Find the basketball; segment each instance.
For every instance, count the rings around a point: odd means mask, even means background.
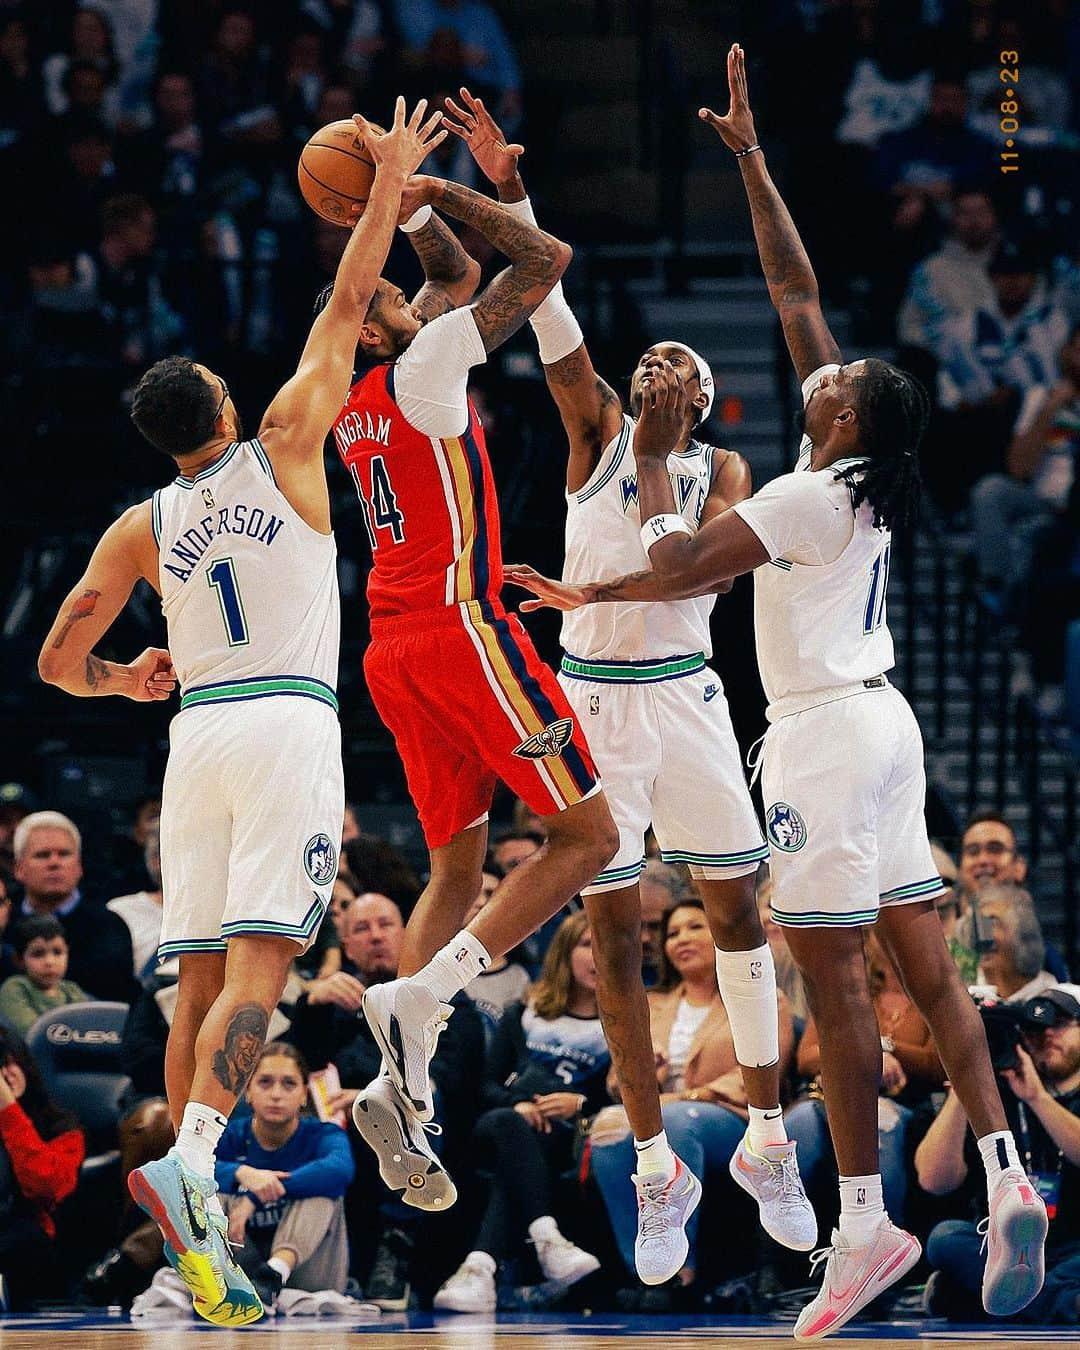
[[[347,226],[349,210],[356,205],[363,207],[366,203],[375,174],[375,163],[367,150],[362,136],[350,118],[326,124],[312,136],[301,153],[298,165],[298,178],[301,194],[308,205],[323,219],[342,226]]]

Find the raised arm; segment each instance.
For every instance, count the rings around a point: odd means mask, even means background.
[[[406,234],[423,267],[425,281],[412,303],[424,322],[467,304],[472,300],[481,277],[481,266],[467,252],[445,222],[428,208],[427,219],[410,229],[406,221]]]
[[[421,179],[428,203],[446,214],[474,227],[510,260],[511,266],[496,276],[473,305],[473,314],[486,351],[491,352],[522,326],[558,282],[573,256],[570,247],[542,230],[519,219],[490,199],[467,188],[435,178]]]
[[[536,333],[546,382],[559,411],[569,441],[568,490],[579,491],[589,479],[606,444],[619,432],[623,404],[614,390],[596,374],[578,324],[563,295],[560,282],[534,313],[530,321]],[[467,144],[476,163],[496,189],[500,203],[520,219],[535,225],[535,218],[518,168],[524,146],[506,143],[501,130],[481,100],[462,87],[460,104],[448,98],[444,126]]]
[[[406,123],[404,100],[398,97],[392,129],[382,136],[359,116],[353,118],[376,163],[376,175],[362,219],[354,229],[339,264],[331,297],[313,324],[294,375],[277,394],[263,418],[258,435],[272,458],[281,455],[317,465],[321,473],[324,440],[347,396],[351,381],[357,339],[388,252],[407,179],[430,150],[447,135],[436,129],[440,114],[434,115],[421,125],[427,102],[422,100]]]
[[[800,381],[825,364],[842,362],[842,356],[822,312],[816,277],[790,213],[769,174],[757,137],[749,104],[744,51],[735,43],[728,52],[727,67],[731,104],[726,117],[703,107],[698,116],[709,124],[736,154],[750,206],[755,238],[770,297],[780,318],[787,346]]]
[[[151,527],[151,505],[149,501],[130,508],[106,530],[94,551],[82,577],[64,601],[44,641],[37,663],[40,679],[80,698],[119,694],[135,701],[162,701],[170,696],[177,683],[167,650],[150,648],[129,665],[105,660],[93,655],[93,648],[106,633],[126,603],[138,580],[145,578],[155,584],[157,551]]]

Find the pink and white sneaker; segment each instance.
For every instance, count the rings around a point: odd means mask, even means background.
[[[838,1230],[832,1232],[832,1246],[813,1253],[811,1259],[812,1267],[826,1261],[822,1287],[817,1297],[803,1309],[795,1325],[793,1336],[800,1340],[820,1339],[838,1330],[862,1309],[914,1267],[921,1255],[921,1246],[914,1236],[895,1226],[886,1217],[868,1242],[860,1246],[848,1245]]]
[[[982,1300],[985,1311],[993,1316],[1009,1316],[1026,1307],[1040,1292],[1044,1279],[1044,1245],[1048,1230],[1048,1220],[1044,1203],[1022,1169],[1010,1168],[1002,1173],[991,1197],[989,1217],[979,1226],[986,1236],[986,1258],[982,1286]]]

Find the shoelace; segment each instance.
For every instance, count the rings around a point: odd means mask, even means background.
[[[980,1250],[981,1254],[985,1254],[987,1250],[990,1221],[989,1215],[977,1225],[977,1232],[983,1239]]]
[[[803,1195],[794,1154],[793,1152],[778,1160],[762,1157],[761,1161],[765,1164],[771,1178],[780,1185],[780,1204],[785,1207],[802,1203]]]
[[[668,1217],[672,1208],[670,1201],[663,1198],[671,1184],[670,1180],[661,1176],[654,1181],[646,1180],[643,1184],[644,1190],[639,1190],[639,1232],[642,1240],[647,1241],[665,1236],[668,1225]]]
[[[835,1247],[830,1246],[817,1249],[810,1254],[810,1273],[812,1278],[815,1276],[818,1266],[827,1262],[831,1258],[835,1251]],[[824,1272],[822,1277],[824,1281]]]

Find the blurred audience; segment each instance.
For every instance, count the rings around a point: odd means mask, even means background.
[[[21,1038],[0,1027],[0,1273],[7,1290],[8,1308],[22,1311],[39,1299],[54,1296],[59,1290],[58,1267],[53,1247],[57,1232],[54,1214],[60,1203],[75,1190],[86,1144],[76,1118],[51,1101],[39,1071]]]
[[[144,830],[144,865],[153,889],[139,891],[133,894],[117,897],[107,902],[107,909],[116,914],[126,923],[131,935],[134,975],[140,981],[153,972],[157,962],[157,949],[161,933],[163,896],[161,883],[160,835],[156,821]]]
[[[471,982],[466,991],[484,1021],[485,1036],[489,1047],[506,1010],[510,1005],[524,1000],[530,981],[529,975],[524,965],[507,954],[496,958]],[[476,900],[465,916],[466,926],[477,916],[494,895],[503,877],[495,863],[489,860],[485,864],[481,877],[481,888]]]
[[[23,1037],[41,1014],[58,1007],[87,1001],[88,996],[77,984],[65,978],[68,966],[69,950],[62,923],[51,915],[37,915],[24,918],[15,926],[12,943],[19,973],[12,975],[0,985],[0,1020]]]
[[[489,1108],[477,1121],[474,1137],[478,1162],[491,1168],[491,1187],[480,1227],[464,1262],[435,1294],[434,1307],[449,1312],[492,1312],[497,1306],[496,1276],[499,1260],[512,1254],[527,1236],[543,1277],[567,1287],[599,1269],[600,1261],[565,1237],[556,1218],[555,1185],[560,1175],[573,1165],[579,1123],[593,1114],[609,1099],[605,1085],[610,1059],[596,1004],[596,973],[586,915],[577,913],[563,920],[549,947],[540,977],[525,1003],[512,1004],[502,1018],[488,1054],[484,1099]]]
[[[981,942],[979,982],[994,988],[1000,998],[1011,1003],[1024,1003],[1059,982],[1045,967],[1045,945],[1031,894],[1018,887],[993,883],[982,888],[976,900],[979,932],[987,935]]]

